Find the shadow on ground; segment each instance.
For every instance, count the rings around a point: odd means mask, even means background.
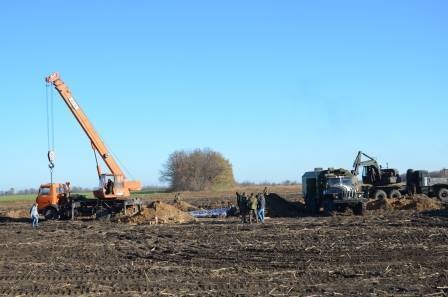
[[[448,209],[439,209],[437,210],[431,210],[420,212],[420,215],[424,216],[435,217],[441,217],[448,218]]]
[[[31,223],[31,220],[28,218],[14,218],[6,216],[0,216],[0,223],[12,223],[10,222],[19,223]]]

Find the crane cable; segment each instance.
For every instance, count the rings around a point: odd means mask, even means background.
[[[48,152],[47,157],[48,157],[50,173],[51,183],[53,183],[53,170],[55,166],[54,162],[55,158],[54,132],[54,102],[53,89],[52,87],[49,93],[49,88],[52,85],[47,83],[46,86],[46,111],[47,133],[47,144]]]

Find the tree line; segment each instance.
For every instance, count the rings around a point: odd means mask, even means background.
[[[265,182],[261,183],[255,183],[247,181],[240,183],[236,183],[234,177],[232,163],[220,153],[207,148],[204,149],[197,149],[190,151],[182,150],[178,150],[169,155],[168,159],[160,172],[160,181],[168,183],[168,188],[153,186],[144,187],[141,191],[148,192],[153,192],[162,190],[175,191],[193,191],[216,190],[223,190],[228,189],[236,185],[244,186],[265,185],[269,186],[282,185],[297,185],[298,181],[292,181],[288,180],[278,183]],[[0,191],[0,195],[31,194],[37,194],[39,189],[31,188],[16,191],[13,187],[6,191]],[[92,188],[72,186],[70,191],[78,193],[92,191]]]

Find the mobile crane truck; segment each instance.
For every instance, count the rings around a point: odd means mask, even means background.
[[[56,183],[44,184],[40,186],[36,200],[39,212],[44,215],[46,219],[69,218],[86,215],[91,216],[95,215],[97,219],[101,219],[108,218],[115,213],[122,212],[126,214],[133,214],[141,210],[142,202],[140,199],[130,198],[130,192],[140,190],[141,186],[140,182],[127,180],[125,175],[90,122],[87,117],[73,97],[69,88],[61,79],[57,72],[52,74],[45,79],[47,84],[53,85],[89,139],[95,156],[96,166],[99,179],[99,188],[92,193],[96,199],[88,199],[79,195],[71,195],[69,183],[64,184]],[[106,173],[103,172],[98,161],[98,156],[104,161],[110,172]],[[52,160],[49,152],[49,160],[52,165]]]

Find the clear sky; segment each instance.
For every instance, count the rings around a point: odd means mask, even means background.
[[[179,149],[209,148],[219,151],[232,162],[237,181],[268,181],[299,180],[303,172],[318,167],[350,167],[357,151],[361,150],[402,171],[408,168],[437,169],[448,167],[448,145],[446,115],[448,108],[448,2],[444,0],[288,1],[239,0],[213,1],[38,1],[1,1],[0,8],[0,37],[1,167],[0,189],[38,187],[40,183],[48,182],[45,89],[44,77],[54,71],[58,71],[103,138],[136,179],[147,185],[158,184],[159,172],[170,153]],[[73,185],[97,186],[94,158],[88,140],[66,107],[55,92],[55,114],[56,180],[63,182],[70,179]]]

